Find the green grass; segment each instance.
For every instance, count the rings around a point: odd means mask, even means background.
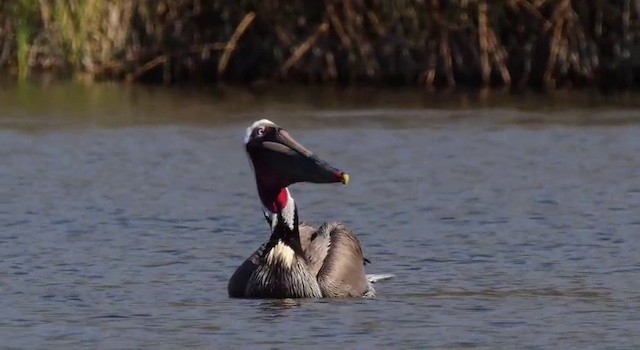
[[[69,0],[65,1],[56,1],[53,5],[53,21],[57,24],[60,43],[67,53],[67,60],[74,70],[90,69],[95,59],[96,53],[101,51],[103,47],[109,44],[102,30],[106,23],[105,8],[110,1],[96,0]]]
[[[15,30],[16,34],[16,56],[18,72],[18,76],[21,81],[28,77],[30,70],[30,64],[29,62],[32,42],[34,38],[34,33],[37,20],[37,0],[16,0],[12,13],[17,22]]]

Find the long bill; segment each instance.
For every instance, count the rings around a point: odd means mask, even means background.
[[[332,183],[339,182],[345,185],[349,183],[349,175],[323,161],[296,140],[284,129],[277,127],[273,132],[261,139],[247,143],[246,147],[250,158],[253,163],[258,182],[264,182],[274,186],[285,187],[297,182],[320,183]]]

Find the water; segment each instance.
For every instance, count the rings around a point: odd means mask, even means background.
[[[513,102],[439,101],[438,108],[426,108],[425,98],[380,92],[375,103],[362,96],[315,95],[310,91],[281,96],[160,91],[106,86],[89,88],[64,87],[9,89],[0,92],[0,338],[5,348],[156,348],[297,348],[305,346],[341,349],[402,348],[636,348],[640,343],[640,119],[637,106],[569,106]],[[302,218],[317,222],[338,218],[355,229],[372,264],[367,266],[370,273],[396,273],[396,279],[377,284],[377,300],[237,300],[226,297],[226,282],[237,266],[268,237],[249,166],[241,147],[244,130],[253,120],[266,115],[288,128],[295,137],[334,165],[351,173],[350,185],[295,185],[292,189]]]

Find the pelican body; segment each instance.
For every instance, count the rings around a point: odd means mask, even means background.
[[[228,282],[228,292],[231,297],[248,298],[275,298],[372,297],[376,294],[370,280],[365,273],[364,265],[365,261],[360,243],[352,231],[340,223],[325,223],[317,229],[306,223],[299,223],[298,210],[288,188],[292,184],[300,182],[317,183],[348,183],[349,176],[320,159],[291,137],[289,133],[269,120],[264,119],[256,122],[248,128],[245,138],[245,148],[254,172],[259,197],[263,207],[263,213],[271,228],[270,238],[239,266]]]

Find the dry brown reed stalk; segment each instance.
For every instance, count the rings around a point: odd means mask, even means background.
[[[254,20],[257,15],[253,12],[248,12],[244,17],[237,27],[227,44],[227,46],[222,55],[219,62],[217,72],[218,70],[218,76],[221,76],[224,72],[227,66],[232,54],[235,49],[240,38]]]
[[[331,3],[327,4],[326,9],[327,14],[333,29],[348,52],[348,65],[350,66],[352,76],[363,75],[373,79],[379,71],[379,63],[377,58],[374,53],[374,48],[371,33],[366,30],[364,26],[365,16],[366,11],[362,4],[348,0],[342,1],[339,10]],[[364,68],[364,73],[361,72],[363,66]]]
[[[552,35],[549,56],[543,79],[544,83],[547,88],[553,88],[555,84],[553,80],[553,70],[558,59],[559,54],[561,50],[561,46],[563,38],[562,36],[562,32],[566,19],[570,5],[570,0],[561,0],[554,11],[551,21],[554,30]]]
[[[488,86],[491,72],[491,70],[489,63],[489,45],[488,32],[487,25],[488,27],[487,10],[487,6],[486,1],[480,0],[478,6],[478,40],[480,49],[481,67],[483,85]]]
[[[451,89],[455,87],[456,83],[453,72],[452,56],[448,30],[442,30],[441,34],[440,45],[440,52],[443,59],[444,59],[446,79],[448,88]]]
[[[291,35],[284,30],[281,25],[276,25],[274,29],[277,37],[281,44],[282,44],[287,47],[289,47],[293,45],[291,37]]]
[[[622,37],[625,47],[630,41],[630,25],[631,11],[631,7],[630,0],[622,0]]]
[[[453,71],[453,61],[450,38],[451,25],[441,18],[441,5],[439,0],[431,0],[430,6],[433,11],[432,18],[436,26],[436,31],[440,33],[437,39],[438,53],[444,65],[441,70],[438,69],[438,60],[436,55],[433,61],[434,69],[433,73],[428,70],[427,77],[427,85],[432,87],[436,78],[437,72],[441,71],[444,75],[446,80],[448,89],[453,89],[456,85],[456,83]]]
[[[336,64],[334,56],[331,52],[326,53],[326,58],[327,72],[328,76],[331,81],[335,81],[336,80],[338,76],[337,71]]]
[[[279,70],[280,76],[285,77],[292,66],[296,64],[305,53],[312,47],[315,42],[322,34],[326,33],[329,27],[328,22],[322,22],[314,32],[311,36],[308,37],[306,41],[302,43],[284,63]]]
[[[539,8],[543,6],[546,2],[548,0],[536,0],[533,2],[533,6],[537,8]]]
[[[514,0],[517,5],[526,10],[537,19],[541,21],[543,24],[544,31],[547,31],[553,24],[547,20],[539,11],[540,6],[545,2],[532,4],[525,0]]]
[[[511,75],[507,66],[507,54],[505,49],[499,44],[495,34],[493,30],[489,27],[488,34],[488,39],[489,45],[491,49],[491,53],[495,63],[497,65],[504,85],[507,86],[511,85]]]
[[[365,76],[373,79],[377,76],[380,69],[378,60],[374,54],[373,44],[370,39],[371,35],[368,35],[367,31],[364,27],[364,16],[362,16],[363,8],[355,9],[351,6],[351,1],[346,1],[345,4],[349,4],[346,13],[349,19],[351,35],[357,45],[359,55],[365,67]]]
[[[126,82],[131,83],[137,81],[145,74],[162,65],[164,70],[163,75],[163,80],[167,83],[171,81],[170,73],[165,65],[171,62],[172,59],[179,58],[187,54],[199,53],[202,55],[208,55],[207,53],[211,51],[223,51],[228,49],[228,43],[207,43],[209,44],[194,45],[184,52],[179,51],[177,52],[159,55],[147,62],[135,68],[133,72],[127,74],[125,78]],[[112,62],[114,64],[103,68],[118,70],[124,69],[125,63],[135,63],[135,60],[130,62]]]
[[[425,87],[429,90],[433,90],[435,88],[434,84],[436,72],[437,56],[435,47],[429,50],[430,54],[428,56],[427,63],[427,67],[424,73],[424,83]]]
[[[366,13],[370,23],[371,23],[372,27],[378,36],[383,36],[386,32],[384,27],[380,21],[378,17],[373,11],[369,10]]]
[[[130,83],[135,81],[139,79],[142,75],[155,68],[168,62],[169,58],[166,54],[155,58],[141,66],[135,69],[135,71],[131,73],[126,76],[125,81]]]
[[[330,21],[334,30],[340,39],[342,44],[345,48],[351,48],[351,41],[344,28],[340,20],[337,15],[334,6],[331,4],[327,4],[327,13]]]

